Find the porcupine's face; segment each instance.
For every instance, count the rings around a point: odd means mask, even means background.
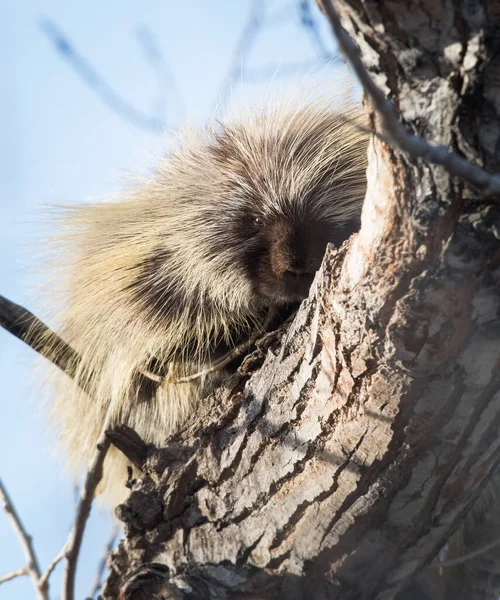
[[[252,288],[254,301],[269,306],[286,304],[302,300],[307,296],[316,272],[320,267],[328,242],[338,247],[359,228],[361,208],[365,190],[366,138],[349,120],[330,112],[320,112],[305,109],[280,122],[269,118],[256,123],[253,129],[225,129],[212,148],[213,156],[224,172],[221,196],[226,209],[219,240],[221,253],[227,252],[234,260],[228,262],[237,267]]]
[[[263,304],[280,305],[302,300],[307,297],[316,272],[320,267],[328,242],[338,247],[359,228],[359,221],[356,217],[342,223],[335,222],[298,209],[292,202],[288,205],[289,210],[272,214],[259,213],[258,206],[252,210],[243,210],[239,221],[234,224],[235,236],[240,242],[237,253],[240,264],[250,280],[255,294]]]

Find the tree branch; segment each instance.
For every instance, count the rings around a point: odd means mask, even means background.
[[[74,589],[76,569],[85,526],[89,516],[92,503],[97,486],[102,478],[103,470],[103,465],[110,443],[106,436],[106,432],[110,427],[110,423],[108,419],[104,426],[93,458],[89,465],[77,508],[75,522],[67,542],[65,546],[66,550],[65,554],[67,561],[65,567],[63,579],[62,600],[74,600]]]
[[[38,353],[47,359],[73,379],[80,358],[76,352],[41,320],[28,310],[0,295],[0,326],[25,343]]]
[[[48,18],[41,20],[41,29],[52,43],[57,52],[68,62],[89,88],[93,89],[97,96],[114,112],[122,118],[140,127],[159,133],[165,130],[165,120],[154,116],[150,116],[136,109],[117,94],[84,57],[79,54],[70,41],[56,24]]]
[[[400,122],[398,113],[392,101],[388,99],[372,79],[362,60],[358,47],[342,25],[339,15],[334,6],[334,0],[320,0],[338,42],[340,48],[351,64],[365,92],[370,99],[381,118],[385,133],[396,146],[415,160],[420,158],[430,163],[444,167],[450,175],[461,178],[484,193],[493,194],[500,194],[500,175],[488,172],[466,160],[455,152],[450,152],[445,146],[433,146],[420,137],[413,134]]]
[[[231,90],[231,86],[238,77],[241,71],[242,63],[246,55],[261,27],[264,19],[264,5],[262,0],[251,0],[250,7],[250,14],[241,34],[234,52],[228,72],[219,89],[217,104],[225,103]]]
[[[4,509],[12,524],[14,530],[17,535],[27,560],[27,564],[24,569],[31,579],[34,585],[36,597],[40,600],[48,600],[48,596],[47,589],[39,586],[39,582],[41,577],[41,573],[37,557],[33,545],[32,538],[26,531],[4,485],[0,478],[0,499]]]
[[[169,88],[175,100],[180,114],[184,115],[185,109],[183,101],[176,87],[174,76],[169,66],[162,53],[161,49],[149,27],[143,23],[137,28],[136,33],[137,38],[140,43],[146,58],[156,74],[159,85],[159,92],[157,100],[154,104],[155,108],[154,111],[160,120],[167,112],[167,97]]]
[[[55,569],[59,562],[65,558],[66,554],[66,545],[63,548],[56,557],[52,560],[44,574],[41,577],[38,584],[41,589],[48,588],[48,581],[52,573]]]
[[[302,27],[308,31],[312,40],[316,47],[319,54],[324,62],[329,62],[334,59],[334,55],[329,51],[324,42],[319,28],[319,24],[313,16],[311,9],[311,0],[298,0],[297,7],[299,13],[299,17]]]
[[[24,566],[23,568],[13,571],[12,572],[0,577],[0,584],[4,583],[18,577],[28,575],[28,571]]]
[[[113,549],[117,540],[120,530],[119,524],[115,522],[113,526],[112,531],[105,549],[104,555],[99,564],[95,580],[88,598],[93,599],[101,588],[106,567],[106,560],[108,555]]]
[[[102,477],[104,459],[110,444],[106,434],[111,428],[111,423],[108,419],[103,428],[93,459],[89,465],[76,510],[75,521],[68,540],[61,551],[50,564],[45,574],[41,575],[38,563],[31,561],[36,567],[37,590],[42,594],[41,598],[47,599],[48,579],[60,560],[65,557],[67,559],[63,581],[63,600],[74,600],[74,582],[78,558],[84,531],[89,515],[96,488]],[[37,352],[49,360],[72,378],[80,358],[74,350],[34,314],[0,295],[0,325],[16,337],[24,342]],[[5,509],[9,514],[11,504],[0,481],[0,495],[5,496]],[[17,531],[24,531],[15,511],[14,515],[18,522]],[[22,545],[31,544],[31,540],[27,536]],[[33,580],[35,571],[29,570]]]
[[[290,7],[279,9],[275,14],[266,14],[266,4],[259,0],[252,0],[250,7],[250,14],[240,36],[227,74],[220,88],[218,95],[218,105],[224,105],[231,90],[231,86],[239,79],[247,81],[261,81],[265,79],[287,76],[300,70],[308,72],[321,68],[326,64],[333,64],[334,54],[330,52],[324,43],[317,23],[311,11],[310,0],[299,0],[297,7],[301,27],[308,33],[316,50],[317,58],[301,62],[269,65],[261,67],[247,68],[246,60],[255,41],[261,30],[283,24],[290,15]]]

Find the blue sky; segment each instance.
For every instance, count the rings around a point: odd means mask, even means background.
[[[0,39],[3,91],[0,97],[2,132],[0,142],[0,293],[44,316],[32,288],[42,278],[36,267],[38,258],[34,243],[48,206],[119,193],[123,173],[148,170],[153,157],[166,148],[166,137],[141,128],[113,113],[55,50],[40,24],[48,18],[57,24],[79,52],[119,95],[138,110],[150,114],[158,98],[158,79],[137,38],[137,30],[150,30],[168,66],[166,97],[168,125],[174,128],[185,120],[201,124],[210,117],[231,65],[239,65],[234,55],[252,3],[247,0],[194,0],[188,3],[159,0],[118,0],[75,2],[64,0],[9,0],[0,4]],[[63,546],[72,523],[74,504],[71,479],[63,474],[64,459],[55,452],[53,434],[46,428],[33,351],[0,329],[0,476],[8,489],[35,544],[43,570]],[[298,63],[309,65],[317,56],[317,42],[300,25],[295,0],[262,0],[270,19],[254,40],[243,65],[259,78],[235,78],[231,103],[236,108],[269,92],[269,75],[276,67]],[[85,537],[77,578],[77,598],[81,600],[88,594],[111,527],[109,516],[95,507]],[[0,576],[24,565],[24,556],[4,514],[0,512]],[[0,599],[30,600],[35,597],[27,577],[0,585]],[[326,67],[318,75],[308,75],[307,82],[335,82],[335,68]],[[327,25],[314,9],[319,21],[324,42],[330,50],[335,47]],[[62,570],[59,566],[51,581],[52,599],[58,599]],[[290,84],[290,79],[275,77],[276,84]]]

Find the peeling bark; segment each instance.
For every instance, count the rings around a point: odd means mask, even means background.
[[[131,498],[117,509],[127,535],[111,559],[111,573],[103,590],[104,598],[182,598],[391,599],[437,556],[491,480],[500,461],[500,211],[495,198],[484,199],[462,182],[453,180],[443,168],[411,160],[375,137],[369,148],[368,182],[360,232],[340,251],[329,249],[310,295],[289,327],[260,341],[258,351],[246,359],[238,373],[204,402],[196,421],[170,441],[164,450],[148,447],[141,480],[132,482]],[[491,171],[500,171],[500,46],[498,6],[493,1],[350,1],[337,2],[346,26],[354,36],[375,79],[397,105],[407,127],[434,144],[444,145]],[[490,590],[456,597],[494,598],[498,591],[490,577]]]

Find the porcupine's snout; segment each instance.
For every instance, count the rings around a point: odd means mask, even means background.
[[[321,225],[305,221],[294,221],[290,219],[278,221],[270,227],[269,236],[269,253],[268,274],[264,268],[262,274],[267,281],[267,289],[273,289],[275,297],[280,297],[286,302],[300,301],[307,297],[316,272],[319,268],[328,242],[328,232],[322,229]]]
[[[315,270],[309,269],[306,267],[291,267],[285,271],[282,276],[289,295],[298,299],[302,299],[306,298],[314,278]]]

